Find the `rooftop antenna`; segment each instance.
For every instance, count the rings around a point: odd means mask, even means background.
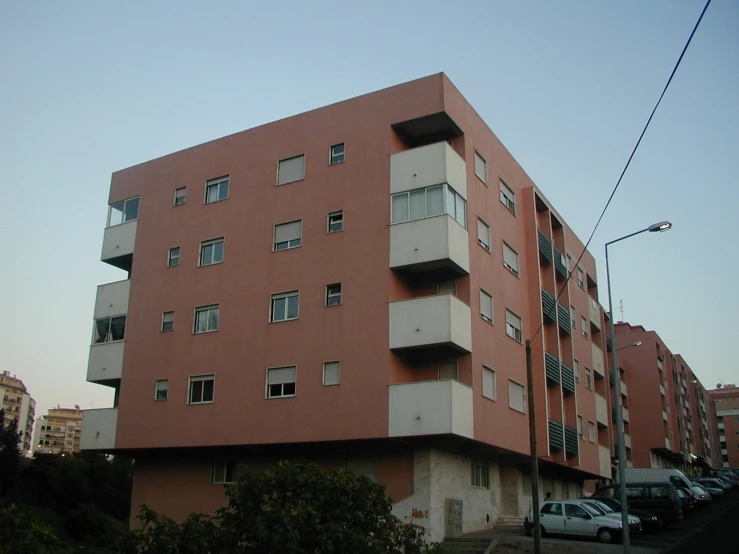
[[[624,303],[622,299],[619,302],[619,310],[621,313],[621,321],[624,321]]]

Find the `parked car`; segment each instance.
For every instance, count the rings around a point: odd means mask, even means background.
[[[722,480],[717,478],[701,477],[696,479],[697,482],[702,485],[706,485],[718,488],[722,490],[726,493],[731,491],[731,485]]]
[[[687,476],[680,470],[669,468],[625,468],[625,479],[627,483],[634,482],[669,482],[679,487],[682,486],[686,488],[690,488],[690,482]]]
[[[582,501],[574,500],[548,500],[540,503],[540,522],[542,534],[550,534],[595,537],[601,542],[608,543],[616,541],[621,535],[623,527],[620,518],[607,515]],[[524,520],[524,524],[527,534],[531,534],[533,530],[533,508]],[[639,519],[629,515],[630,527],[634,524],[636,531],[640,526]]]
[[[711,498],[710,494],[705,491],[702,487],[694,485],[691,481],[691,485],[689,489],[686,489],[691,493],[697,504],[697,506],[703,506],[710,502]]]
[[[615,510],[606,504],[597,499],[590,497],[581,500],[597,510],[601,511],[605,515],[611,516],[617,518],[617,520],[622,521],[622,514],[620,510]],[[629,527],[631,532],[641,532],[643,528],[643,524],[641,520],[638,516],[632,514],[628,514]]]
[[[732,489],[739,489],[739,478],[729,469],[713,469],[712,472],[712,476],[718,478],[724,479],[731,485]]]
[[[662,523],[657,515],[653,512],[645,510],[636,509],[628,507],[628,514],[639,518],[642,524],[643,531],[656,531],[662,528]],[[622,506],[620,502],[614,498],[602,497],[598,497],[597,501],[611,509],[613,512],[620,513],[622,510]],[[592,497],[582,497],[583,500],[596,499]]]
[[[684,516],[691,512],[696,508],[697,503],[690,491],[684,488],[677,488],[678,495],[680,496],[681,505]]]
[[[626,483],[626,492],[628,509],[634,508],[647,510],[655,513],[660,518],[663,528],[674,522],[678,522],[683,519],[683,515],[680,498],[675,486],[668,482],[636,482],[634,483]],[[619,498],[619,484],[613,484],[601,488],[594,494],[592,498]]]
[[[718,488],[718,485],[711,486],[711,485],[707,483],[703,484],[697,481],[691,481],[694,485],[700,487],[704,490],[714,498],[716,497],[720,497],[724,495],[724,488]]]

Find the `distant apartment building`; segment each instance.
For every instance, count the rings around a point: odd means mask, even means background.
[[[720,447],[721,467],[728,468],[739,468],[739,387],[733,384],[726,384],[708,392],[714,407],[717,420],[716,428]]]
[[[530,460],[525,340],[532,340],[535,408],[542,489],[558,496],[580,495],[585,481],[612,477],[610,386],[606,373],[604,319],[593,257],[552,205],[445,75],[438,74],[248,130],[113,173],[101,259],[125,272],[122,280],[97,287],[87,380],[115,389],[113,407],[83,411],[82,449],[135,456],[133,506],[145,504],[180,521],[192,512],[214,511],[226,502],[221,484],[231,482],[238,463],[260,469],[280,459],[351,469],[386,485],[399,518],[414,518],[428,529],[432,539],[494,526],[499,521],[521,520],[531,506]]]
[[[64,408],[60,407],[49,409],[47,415],[38,419],[39,430],[34,448],[38,453],[58,454],[79,452],[82,427],[82,411],[76,406],[72,408]]]
[[[23,382],[7,370],[0,373],[0,395],[2,399],[2,407],[5,411],[5,422],[14,422],[18,431],[22,433],[20,448],[23,456],[31,452],[36,401],[29,394]]]

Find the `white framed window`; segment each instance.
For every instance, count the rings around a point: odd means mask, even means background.
[[[581,378],[580,371],[580,365],[578,360],[574,358],[573,363],[573,371],[576,382],[580,382]]]
[[[213,460],[211,480],[212,484],[231,484],[235,483],[239,465],[239,463],[233,460]]]
[[[596,430],[594,422],[590,421],[588,422],[589,436],[589,442],[591,443],[595,443],[596,441]]]
[[[332,361],[330,362],[325,362],[323,365],[323,377],[322,384],[325,386],[332,386],[340,384],[340,361]]]
[[[168,264],[167,262],[168,267],[178,266],[180,262],[180,247],[174,247],[169,249],[168,254]]]
[[[515,216],[516,212],[515,205],[515,194],[501,179],[500,184],[500,200],[503,205]]]
[[[568,252],[566,255],[566,266],[568,273],[572,271],[573,264],[572,261],[572,257]]]
[[[522,342],[522,319],[509,309],[508,308],[506,311],[506,334],[518,342]]]
[[[122,341],[125,339],[126,315],[120,316],[101,318],[95,320],[93,343],[96,344],[111,342]]]
[[[276,293],[271,295],[271,299],[270,322],[278,322],[298,319],[299,313],[299,291],[295,290],[281,293]]]
[[[456,281],[451,281],[449,282],[441,283],[437,285],[437,294],[440,295],[446,294],[456,296]]]
[[[341,305],[342,301],[342,294],[341,283],[336,283],[332,284],[326,285],[325,292],[325,307],[337,306]]]
[[[294,397],[296,393],[296,366],[286,366],[288,367],[271,368],[267,370],[267,399],[271,398]]]
[[[482,393],[483,397],[493,400],[496,400],[496,374],[494,370],[486,366],[482,366],[482,384],[483,382]]]
[[[585,317],[581,317],[581,329],[582,335],[586,338],[588,338],[588,322],[586,318]]]
[[[214,396],[214,374],[207,375],[191,376],[189,379],[189,383],[188,404],[195,404],[212,403]]]
[[[478,240],[478,244],[479,244],[488,251],[490,251],[490,245],[491,241],[490,234],[490,229],[488,225],[480,218],[478,218],[477,223]]]
[[[138,218],[140,197],[137,196],[109,205],[108,227],[112,227],[132,221],[137,220]]]
[[[162,316],[161,327],[161,331],[172,331],[174,327],[174,311],[169,311],[167,312],[163,312]]]
[[[301,246],[302,242],[302,220],[296,220],[280,224],[274,225],[274,238],[273,251],[280,251],[295,248]]]
[[[193,334],[198,334],[217,331],[219,327],[219,304],[204,306],[195,308],[195,313],[193,329]]]
[[[525,413],[526,409],[525,390],[524,386],[514,381],[509,379],[509,406],[510,408],[520,412]]]
[[[471,487],[476,488],[489,489],[489,466],[487,462],[475,460],[471,460]]]
[[[585,273],[583,269],[582,268],[578,266],[577,270],[578,286],[582,289],[586,288],[585,287]]]
[[[391,196],[392,208],[391,223],[396,224],[446,214],[451,216],[466,229],[466,201],[450,187],[445,184],[395,194]]]
[[[278,163],[278,177],[277,186],[282,185],[303,180],[305,177],[305,154],[300,155],[281,160]]]
[[[224,255],[224,241],[223,237],[222,237],[201,242],[200,247],[199,266],[202,267],[222,263]]]
[[[578,437],[582,440],[584,440],[583,419],[582,416],[578,415],[577,416],[577,431]]]
[[[480,291],[480,310],[482,319],[492,324],[494,323],[493,312],[493,297],[488,293],[482,289]]]
[[[229,194],[229,184],[230,180],[229,175],[206,181],[205,198],[204,203],[209,204],[227,199]]]
[[[519,256],[517,252],[506,243],[504,241],[503,246],[503,265],[516,276],[519,276]]]
[[[585,385],[587,389],[592,390],[592,370],[586,367],[585,367],[584,371],[585,375]]]
[[[327,233],[335,233],[343,231],[343,210],[338,210],[340,211],[330,212],[327,217]]]
[[[155,387],[155,400],[168,400],[168,379],[162,379],[160,380],[156,380]]]
[[[339,144],[333,145],[330,147],[329,164],[332,165],[342,164],[345,160],[345,146],[343,142]]]
[[[483,183],[487,184],[487,167],[486,160],[475,150],[474,165],[475,174]]]
[[[575,307],[571,305],[570,308],[571,327],[572,329],[576,329],[577,328],[576,319],[576,312]]]
[[[437,367],[438,373],[437,378],[440,380],[450,379],[457,380],[458,374],[457,361],[453,360],[451,361],[439,362]]]
[[[186,204],[186,187],[175,188],[174,196],[174,200],[173,202],[174,206],[178,206]]]

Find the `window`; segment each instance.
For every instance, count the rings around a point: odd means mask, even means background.
[[[513,191],[502,181],[500,181],[500,200],[513,215],[515,215],[515,195]]]
[[[494,370],[483,365],[482,371],[483,375],[483,386],[482,393],[484,397],[492,400],[496,400],[496,375]]]
[[[586,367],[584,371],[585,371],[585,384],[586,388],[592,390],[592,370]]]
[[[590,519],[591,516],[588,513],[584,508],[578,505],[572,504],[565,504],[565,513],[568,518],[572,517],[580,519]]]
[[[473,460],[471,463],[471,487],[478,488],[489,489],[489,467],[487,462]]]
[[[541,514],[548,514],[562,516],[563,512],[561,503],[549,503],[544,505],[544,506],[541,510]]]
[[[739,423],[739,416],[735,416],[734,418],[733,416],[733,422],[735,423]]]
[[[566,256],[566,267],[568,271],[568,273],[572,271],[572,258],[570,254],[568,253]]]
[[[328,233],[334,233],[338,232],[343,231],[343,211],[336,211],[328,214]]]
[[[486,321],[492,324],[494,320],[493,319],[493,300],[492,296],[485,291],[481,289],[480,292],[480,305],[481,317]]]
[[[212,484],[230,484],[235,482],[239,464],[233,460],[214,460],[212,471]]]
[[[478,240],[478,244],[479,244],[488,251],[490,251],[490,228],[482,219],[478,218],[477,224]]]
[[[279,251],[299,247],[302,243],[302,220],[298,220],[275,225],[274,229],[274,240],[273,251]]]
[[[328,307],[341,305],[342,301],[341,283],[334,283],[326,286],[325,297],[325,305]]]
[[[475,150],[474,166],[475,174],[483,183],[487,184],[487,173],[486,160]]]
[[[585,287],[585,273],[583,269],[578,266],[577,270],[578,280],[578,286],[582,289],[586,288]]]
[[[586,318],[585,317],[581,317],[581,329],[582,335],[586,338],[588,338],[588,322]]]
[[[189,392],[188,403],[192,404],[209,403],[213,402],[214,390],[214,377],[213,373],[208,375],[203,375],[190,377],[189,384]]]
[[[186,187],[181,187],[176,189],[175,188],[174,199],[174,206],[182,205],[186,203]]]
[[[519,257],[516,251],[511,248],[507,243],[503,243],[503,265],[515,275],[518,276],[519,274]]]
[[[270,322],[277,322],[298,319],[299,309],[299,291],[288,291],[290,292],[271,294],[271,305]]]
[[[193,332],[196,334],[217,331],[219,327],[219,306],[217,303],[216,305],[206,306],[196,308],[195,311],[194,325]]]
[[[518,342],[522,342],[522,323],[521,318],[509,310],[506,310],[506,334]]]
[[[224,248],[224,240],[221,236],[221,238],[201,242],[200,249],[200,267],[221,263],[223,262]]]
[[[215,179],[206,182],[206,190],[205,203],[208,204],[227,199],[229,192],[229,176],[226,176]]]
[[[94,336],[93,340],[94,344],[104,343],[125,340],[126,315],[121,316],[111,317],[96,319],[95,321]]]
[[[282,160],[278,162],[278,180],[277,185],[283,185],[302,180],[305,178],[305,155],[302,154],[297,156]]]
[[[595,443],[596,441],[596,431],[594,422],[590,421],[588,422],[589,434],[589,442],[591,443]]]
[[[340,362],[336,361],[326,362],[323,365],[323,386],[329,386],[336,385],[340,384]]]
[[[336,165],[345,162],[345,147],[344,143],[340,143],[330,147],[330,154],[329,165]]]
[[[295,396],[296,386],[296,366],[273,368],[267,370],[267,398],[291,397]]]
[[[571,325],[572,329],[576,329],[577,328],[576,319],[576,311],[574,307],[575,306],[570,306],[570,311]]]
[[[457,361],[447,361],[438,363],[438,379],[441,380],[450,379],[457,380],[458,375],[457,368]]]
[[[446,294],[456,296],[456,282],[452,281],[451,282],[441,283],[437,285],[437,294],[441,295]]]
[[[578,360],[574,358],[573,363],[573,369],[574,375],[576,382],[580,382],[581,378],[580,373],[580,365]]]
[[[392,196],[392,220],[393,224],[441,215],[445,213],[451,216],[466,229],[466,201],[447,185],[436,185],[431,187],[396,194]]]
[[[155,391],[155,400],[166,400],[168,397],[168,379],[156,380]]]
[[[577,433],[579,438],[583,440],[584,440],[583,424],[583,420],[582,416],[578,415],[577,416]]]
[[[525,408],[526,404],[525,399],[525,390],[524,386],[512,380],[509,380],[509,407],[520,412],[525,413]]]
[[[174,247],[169,249],[168,256],[168,267],[178,266],[180,262],[180,247]]]
[[[136,220],[138,218],[139,204],[140,197],[135,197],[110,205],[109,210],[108,227],[110,227]]]
[[[170,311],[166,312],[163,312],[162,316],[161,327],[161,331],[172,331],[174,324],[174,311]]]

